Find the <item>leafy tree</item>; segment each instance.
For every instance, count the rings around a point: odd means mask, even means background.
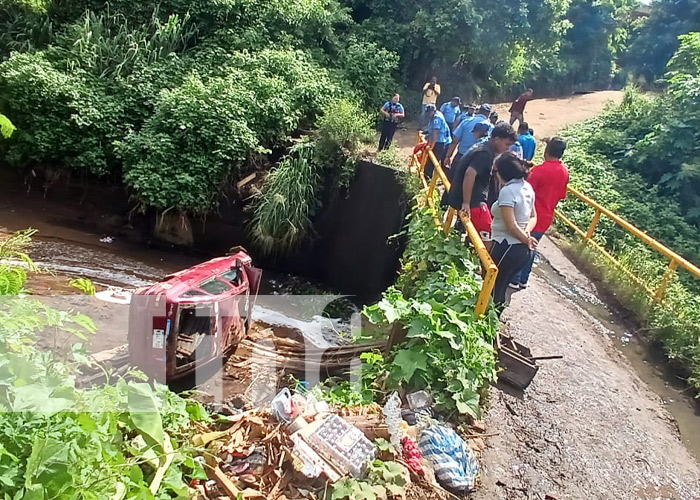
[[[637,28],[632,37],[628,52],[623,59],[624,64],[630,68],[633,72],[643,77],[647,82],[651,83],[663,76],[667,64],[679,46],[678,36],[683,34],[700,29],[700,4],[695,0],[657,0],[651,4],[651,16]]]

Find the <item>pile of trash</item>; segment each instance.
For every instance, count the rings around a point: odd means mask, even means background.
[[[405,468],[405,489],[422,489],[422,493],[409,495],[410,498],[444,498],[467,494],[474,489],[478,471],[478,463],[474,452],[454,430],[433,420],[430,396],[424,392],[409,394],[405,404],[395,392],[383,407],[337,410],[310,394],[294,394],[284,388],[267,407],[239,413],[226,419],[228,429],[214,432],[205,432],[195,436],[193,444],[205,448],[204,459],[210,480],[193,483],[201,500],[329,498],[347,498],[332,492],[336,483],[350,479],[360,482],[372,482],[368,471],[378,458],[385,458],[388,447],[391,459]],[[394,487],[384,498],[407,498],[404,493],[397,495]]]

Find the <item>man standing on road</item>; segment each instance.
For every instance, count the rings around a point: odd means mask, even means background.
[[[391,101],[386,102],[380,109],[380,111],[383,116],[382,128],[378,151],[386,150],[390,146],[397,128],[399,120],[405,116],[404,108],[402,104],[399,103],[400,98],[399,94],[395,94]]]
[[[428,130],[428,136],[429,144],[436,158],[440,163],[444,162],[446,152],[448,147],[451,142],[451,136],[449,127],[442,113],[436,110],[434,105],[430,104],[426,106],[426,115],[429,119]],[[432,178],[435,166],[430,161],[426,164],[424,174],[428,179]]]
[[[462,156],[464,156],[477,141],[474,135],[474,127],[479,123],[485,123],[489,125],[489,131],[492,127],[488,118],[491,112],[491,106],[485,103],[480,106],[478,113],[472,118],[462,122],[460,124],[453,133],[453,140],[451,145],[445,156],[445,166],[449,168],[451,164],[456,164]],[[453,161],[452,157],[456,148],[459,149]]]
[[[506,123],[500,123],[492,130],[490,139],[486,142],[471,149],[455,166],[452,175],[452,184],[448,197],[449,205],[457,210],[470,219],[484,240],[489,240],[490,236],[492,220],[491,212],[487,204],[487,198],[494,160],[499,155],[507,151],[516,142],[517,136],[512,126]]]
[[[437,81],[437,77],[433,76],[429,82],[426,82],[423,88],[422,99],[422,108],[419,123],[420,130],[424,130],[425,126],[428,122],[426,115],[426,107],[429,105],[436,106],[438,98],[441,93],[441,88]]]
[[[512,104],[509,111],[511,115],[510,118],[510,124],[513,125],[517,119],[521,124],[524,120],[524,110],[527,102],[533,99],[534,93],[533,89],[529,88],[526,92],[522,93]]]
[[[545,159],[544,163],[533,168],[528,179],[535,193],[535,208],[537,215],[537,222],[532,231],[531,236],[540,241],[544,234],[551,225],[554,217],[554,211],[559,201],[565,199],[569,180],[569,173],[567,168],[563,163],[561,159],[566,148],[566,143],[562,138],[554,137],[547,144],[544,155]],[[526,289],[535,256],[534,251],[531,257],[520,272],[508,286],[515,289]]]
[[[461,103],[461,99],[458,97],[453,97],[450,102],[446,102],[441,106],[440,111],[443,115],[451,131],[453,132],[457,117],[460,115],[461,111],[460,107]]]

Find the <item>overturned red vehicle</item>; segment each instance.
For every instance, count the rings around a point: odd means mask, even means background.
[[[167,383],[189,375],[200,368],[231,353],[246,334],[250,325],[252,308],[257,297],[262,271],[252,266],[252,260],[245,250],[237,248],[232,250],[228,256],[216,258],[165,277],[164,281],[138,290],[132,296],[129,317],[129,328],[128,337],[131,366],[139,368],[156,380]]]

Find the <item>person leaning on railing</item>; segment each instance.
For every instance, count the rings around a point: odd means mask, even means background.
[[[471,220],[475,228],[485,240],[490,239],[492,217],[487,202],[489,188],[494,160],[498,155],[507,151],[513,145],[517,138],[514,130],[508,123],[500,123],[494,128],[488,141],[473,147],[452,167],[453,171],[450,175],[452,183],[448,197],[449,205]],[[462,228],[460,223],[457,228]]]
[[[451,142],[451,133],[448,125],[442,113],[436,110],[435,105],[426,105],[426,115],[428,119],[428,138],[429,144],[438,162],[443,163],[448,146]],[[425,167],[424,173],[427,179],[432,178],[435,167],[430,160]]]
[[[532,187],[526,180],[528,176],[528,169],[524,161],[511,152],[506,152],[497,158],[495,164],[496,175],[502,186],[497,200],[490,209],[493,217],[492,234],[493,244],[490,251],[493,260],[498,267],[498,272],[493,293],[494,303],[500,315],[506,303],[506,293],[509,283],[530,258],[538,243],[531,233],[537,222],[537,216],[535,206],[535,193]]]

